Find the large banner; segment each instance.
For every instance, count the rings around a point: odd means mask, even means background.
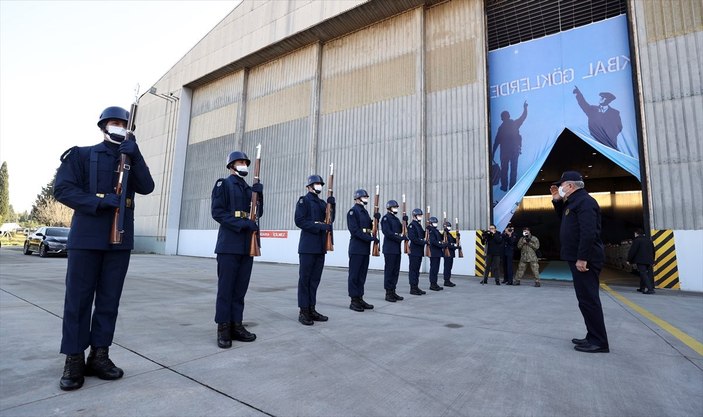
[[[505,227],[536,177],[560,134],[567,129],[640,180],[637,133],[627,23],[625,14],[617,17],[531,41],[489,52],[488,56],[490,97],[492,175],[493,187],[493,219],[499,231]]]

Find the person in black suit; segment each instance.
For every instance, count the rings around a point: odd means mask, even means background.
[[[600,207],[594,198],[585,190],[582,176],[576,171],[566,171],[550,188],[556,213],[561,217],[560,235],[561,245],[560,255],[562,260],[567,261],[572,273],[574,287],[579,307],[585,322],[587,334],[583,339],[572,338],[575,350],[583,352],[609,352],[609,346],[602,307],[599,295],[599,275],[605,260],[604,246],[601,240],[601,220]]]
[[[644,294],[655,294],[654,290],[653,267],[655,255],[654,245],[649,237],[645,235],[643,229],[639,228],[634,232],[635,237],[629,250],[627,258],[629,264],[636,266],[640,276],[640,286],[638,290]]]
[[[611,92],[602,92],[599,94],[600,98],[598,105],[591,105],[586,101],[578,87],[574,87],[573,93],[576,97],[577,102],[588,118],[588,127],[590,132],[594,139],[603,144],[618,151],[617,138],[623,128],[620,112],[610,106],[611,102],[617,98]]]

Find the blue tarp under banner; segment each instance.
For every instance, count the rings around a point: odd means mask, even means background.
[[[493,185],[493,219],[499,231],[505,227],[538,174],[560,134],[566,129],[640,180],[640,168],[628,33],[626,17],[622,15],[617,17],[531,41],[489,52],[488,58],[489,68],[491,127],[491,150],[494,163],[496,181]]]

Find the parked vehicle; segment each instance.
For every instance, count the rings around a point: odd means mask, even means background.
[[[65,227],[42,227],[27,237],[24,244],[23,251],[24,255],[30,255],[34,252],[37,251],[41,257],[46,257],[51,254],[67,256],[66,245],[69,232],[70,229]]]

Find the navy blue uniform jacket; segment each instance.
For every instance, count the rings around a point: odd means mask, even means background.
[[[97,145],[86,147],[74,147],[65,152],[61,158],[62,162],[57,172],[54,188],[54,195],[57,200],[74,210],[67,246],[68,249],[119,250],[133,250],[134,234],[134,200],[135,192],[143,195],[151,193],[154,188],[154,182],[143,158],[132,160],[130,173],[126,187],[127,197],[131,202],[131,208],[126,208],[122,244],[112,245],[109,241],[114,212],[114,208],[98,209],[101,198],[97,194],[114,194],[117,181],[117,170],[120,155],[117,144],[103,142]]]
[[[247,226],[249,222],[248,218],[235,217],[235,211],[249,212],[251,204],[252,189],[240,176],[231,175],[225,179],[218,179],[212,191],[211,202],[211,215],[220,225],[215,249],[215,253],[249,255],[251,231]],[[263,193],[258,196],[258,207],[257,212],[259,218],[263,215]]]
[[[372,221],[366,209],[361,204],[355,204],[347,213],[347,226],[350,233],[350,240],[348,252],[349,255],[370,255],[370,243],[374,240],[370,232],[372,225]],[[362,229],[369,230],[365,233]]]
[[[437,228],[432,226],[428,226],[429,230],[430,252],[430,257],[432,258],[443,257],[443,251],[446,246],[443,241],[443,238]]]
[[[456,245],[456,238],[452,235],[450,231],[446,229],[444,229],[444,233],[446,233],[447,237],[448,247],[450,255],[449,257],[454,258],[455,256],[455,252],[458,247],[458,245]]]
[[[577,189],[565,200],[553,200],[553,204],[557,213],[561,218],[560,238],[561,244],[560,256],[562,260],[570,261],[585,260],[591,265],[598,267],[602,267],[605,258],[603,245],[601,241],[601,218],[599,204],[583,189]]]
[[[386,213],[381,220],[381,227],[384,237],[382,251],[385,254],[400,254],[401,252],[400,247],[403,240],[402,231],[402,223],[393,213]]]
[[[326,202],[319,198],[315,192],[310,192],[300,197],[296,206],[295,215],[295,225],[301,229],[298,251],[299,254],[326,254],[326,226],[324,223],[326,215]],[[332,222],[335,218],[335,208],[333,205],[332,210]]]
[[[424,256],[425,239],[424,241],[425,232],[421,225],[417,220],[413,220],[408,226],[408,237],[410,241],[410,251],[409,256],[415,256],[420,257]]]

